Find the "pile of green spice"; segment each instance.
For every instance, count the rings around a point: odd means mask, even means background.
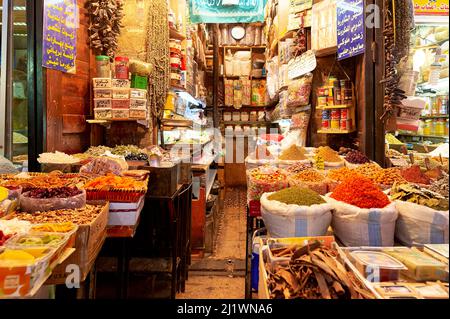
[[[326,201],[317,193],[312,190],[306,188],[296,187],[290,187],[285,189],[284,189],[274,193],[268,196],[268,200],[272,200],[281,202],[287,204],[293,204],[301,206],[310,206],[316,204],[322,204]]]

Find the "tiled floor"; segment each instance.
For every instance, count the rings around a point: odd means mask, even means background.
[[[189,279],[186,284],[186,293],[178,294],[176,298],[183,299],[242,299],[245,295],[245,290],[244,263],[246,251],[246,193],[245,189],[227,189],[223,201],[223,212],[216,244],[213,254],[204,260],[193,261],[193,264],[197,263],[201,263],[205,265],[214,265],[216,269],[197,269],[197,271],[192,269],[189,273]],[[234,266],[234,277],[230,278],[225,270],[225,264],[228,259],[233,260]]]

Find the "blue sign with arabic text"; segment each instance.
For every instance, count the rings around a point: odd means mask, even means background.
[[[364,0],[339,0],[337,3],[337,33],[338,49],[337,54],[338,60],[341,60],[361,54],[365,52],[365,36],[364,13]]]
[[[44,0],[43,21],[43,59],[42,63],[43,67],[49,68],[70,73],[75,73],[76,45],[76,36],[78,20],[78,10],[76,0]]]
[[[191,23],[239,23],[264,22],[264,9],[266,0],[238,0],[232,1],[228,0],[190,0],[190,17]]]

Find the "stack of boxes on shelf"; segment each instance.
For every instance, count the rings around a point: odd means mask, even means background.
[[[102,120],[143,120],[147,119],[147,78],[133,74],[131,76],[131,81],[128,79],[128,66],[124,72],[119,72],[116,70],[114,78],[106,77],[110,72],[103,74],[105,77],[93,78],[94,110],[95,119]]]

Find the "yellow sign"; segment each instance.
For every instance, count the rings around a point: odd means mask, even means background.
[[[449,15],[449,0],[413,0],[414,6],[414,15],[429,16],[442,16]]]

